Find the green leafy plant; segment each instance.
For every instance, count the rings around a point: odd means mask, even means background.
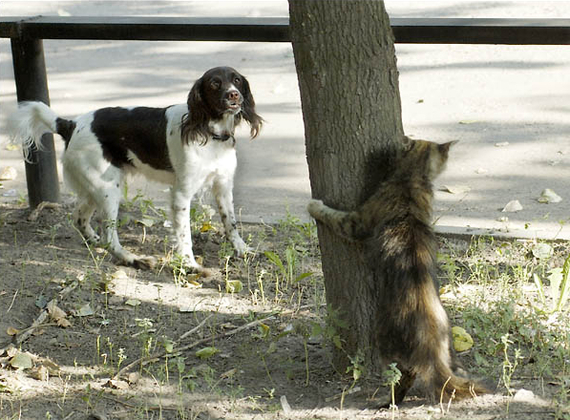
[[[536,286],[541,304],[544,309],[537,308],[538,310],[547,313],[554,313],[562,310],[570,297],[570,283],[569,279],[570,267],[570,256],[568,256],[565,261],[562,267],[558,267],[550,270],[548,275],[549,285],[548,289],[545,287],[543,281],[540,276],[536,273],[533,274],[533,279]],[[551,299],[551,304],[549,305],[547,301],[547,297]]]
[[[401,372],[398,368],[396,363],[391,363],[386,370],[382,373],[383,385],[390,387],[390,393],[391,401],[390,408],[392,412],[392,418],[394,418],[397,407],[395,401],[395,386],[399,383],[402,376]]]

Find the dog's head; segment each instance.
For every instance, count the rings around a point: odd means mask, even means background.
[[[255,102],[250,90],[249,83],[245,77],[231,67],[217,67],[209,70],[199,79],[195,83],[190,91],[187,102],[189,111],[182,123],[182,137],[186,142],[200,138],[206,139],[211,135],[210,128],[210,123],[221,119],[229,114],[234,116],[235,126],[243,119],[248,122],[251,128],[251,134],[252,138],[257,136],[261,128],[263,120],[255,111]]]

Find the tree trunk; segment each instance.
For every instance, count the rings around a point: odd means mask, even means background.
[[[393,35],[383,2],[371,0],[289,0],[291,36],[300,89],[305,127],[306,149],[313,197],[321,199],[329,206],[344,210],[352,210],[366,199],[389,170],[390,158],[402,148],[403,134],[399,88]],[[343,341],[343,349],[336,349],[333,355],[334,363],[339,371],[344,371],[349,362],[348,358],[360,353],[369,369],[377,373],[381,368],[378,349],[373,346],[373,324],[380,317],[378,305],[373,297],[375,286],[372,272],[363,260],[364,244],[349,242],[335,235],[324,225],[319,224],[318,229],[326,291],[327,303],[349,327],[338,331]]]

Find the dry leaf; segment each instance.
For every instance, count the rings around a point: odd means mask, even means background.
[[[49,369],[44,366],[39,366],[39,367],[31,369],[29,372],[29,376],[33,378],[34,379],[42,381],[48,381],[49,379]]]
[[[30,355],[25,353],[17,353],[10,361],[10,366],[15,369],[29,369],[33,367],[33,363],[32,359]]]
[[[445,185],[439,190],[444,191],[453,194],[462,194],[467,192],[471,190],[472,189],[468,186],[464,185]]]
[[[142,225],[146,227],[152,227],[156,222],[156,220],[148,217],[146,217],[139,220],[137,219],[135,222]]]
[[[195,352],[196,356],[202,359],[206,359],[211,357],[220,351],[217,348],[213,347],[205,347]]]
[[[554,250],[552,246],[546,243],[542,242],[540,242],[532,249],[532,253],[536,258],[541,259],[549,259],[554,254]]]
[[[10,358],[15,356],[20,351],[12,344],[11,343],[5,351],[6,355],[6,356]]]
[[[140,379],[140,374],[136,372],[132,372],[128,374],[127,379],[128,383],[131,384],[136,384]]]
[[[51,375],[56,374],[60,369],[59,365],[47,358],[41,358],[40,361],[42,366],[46,367]]]
[[[126,305],[133,307],[139,306],[141,303],[141,301],[137,299],[129,299],[125,302],[125,306]]]
[[[17,335],[20,331],[17,329],[12,327],[8,327],[6,332],[9,336],[13,336]]]
[[[74,315],[78,317],[83,317],[92,315],[95,313],[94,311],[91,307],[89,303],[87,303],[78,309],[74,311]]]
[[[47,308],[50,318],[56,322],[58,326],[66,328],[72,325],[66,318],[66,313],[60,308],[56,305],[55,299],[48,303]]]
[[[285,395],[284,395],[280,397],[280,401],[283,411],[285,415],[290,414],[292,411],[290,404],[289,404]]]
[[[119,389],[124,390],[129,388],[129,386],[128,382],[121,380],[117,380],[109,379],[104,385],[104,387],[107,387],[115,389]]]
[[[203,233],[207,232],[213,229],[213,226],[211,222],[209,221],[203,223],[200,229],[200,232]]]
[[[67,328],[71,326],[72,325],[68,320],[64,318],[61,318],[56,320],[57,325],[63,328]]]
[[[473,340],[471,336],[467,333],[465,329],[457,326],[452,327],[452,332],[454,349],[458,352],[469,350],[473,345]]]
[[[128,277],[127,273],[123,270],[117,270],[110,276],[114,279],[128,279]]]
[[[190,275],[187,279],[187,286],[190,288],[201,288],[202,286],[202,284],[196,280],[194,279],[190,279]],[[195,276],[196,279],[201,277],[201,275],[199,274],[195,274],[191,276]]]
[[[15,180],[17,177],[17,172],[15,168],[13,167],[8,167],[10,166],[3,168],[0,172],[0,181],[6,181]]]
[[[233,377],[237,372],[237,369],[235,368],[233,368],[225,372],[220,375],[220,378],[224,379],[228,379]]]
[[[228,280],[226,283],[226,292],[229,293],[238,293],[242,291],[243,289],[243,283],[239,280]]]

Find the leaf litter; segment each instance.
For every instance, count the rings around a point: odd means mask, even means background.
[[[72,228],[62,224],[54,238],[33,236],[36,224],[53,226],[65,219],[65,211],[42,212],[34,223],[25,221],[26,210],[10,212],[2,228],[18,229],[18,244],[12,251],[0,241],[0,256],[16,263],[8,265],[11,278],[40,279],[26,282],[26,294],[17,294],[17,303],[4,321],[18,332],[3,341],[20,337],[42,309],[34,305],[35,296],[45,295],[51,313],[33,329],[45,331],[40,335],[31,334],[18,345],[30,356],[32,368],[0,370],[0,393],[8,399],[16,377],[2,382],[2,374],[15,375],[23,388],[47,391],[56,388],[67,392],[65,401],[39,400],[20,390],[17,398],[27,410],[42,419],[47,411],[60,413],[62,418],[91,409],[110,418],[130,416],[144,409],[165,419],[202,418],[199,413],[215,413],[215,417],[231,419],[246,418],[273,419],[287,411],[296,418],[338,418],[340,403],[347,418],[359,419],[390,418],[390,412],[371,410],[366,381],[359,379],[358,386],[350,388],[353,378],[347,378],[331,369],[329,348],[323,338],[327,333],[331,342],[342,346],[342,340],[325,323],[324,291],[312,288],[322,282],[319,261],[291,272],[295,259],[283,253],[302,226],[294,226],[282,234],[271,226],[243,226],[244,236],[253,235],[253,245],[260,245],[261,252],[247,268],[258,274],[247,278],[244,260],[232,259],[227,273],[222,269],[215,273],[215,279],[201,280],[203,287],[194,289],[175,285],[167,266],[156,272],[123,269],[112,264],[104,253],[95,255],[101,261],[90,261],[89,253]],[[166,235],[161,223],[145,226],[136,223],[142,216],[134,215],[132,224],[123,229],[126,246],[142,253],[157,254]],[[445,418],[460,419],[467,415],[476,420],[503,415],[503,395],[499,392],[465,403],[453,403]],[[195,236],[195,251],[204,256],[204,266],[221,267],[221,234],[214,228]],[[480,359],[499,369],[501,361],[479,355],[483,344],[480,331],[467,326],[455,312],[451,317],[473,340],[472,346],[460,353],[461,361],[471,364]],[[429,415],[421,392],[417,390],[398,408],[402,418],[422,419]],[[0,275],[0,304],[11,300],[19,284],[9,283]],[[156,284],[154,297],[131,297],[128,292],[148,284]],[[552,413],[525,407],[525,418],[545,420]],[[63,370],[50,368],[34,354],[49,355]],[[238,292],[226,291],[226,276],[229,281],[238,280],[243,288]],[[126,311],[118,311],[116,305],[131,299],[141,302]],[[315,243],[289,247],[303,253],[315,252]],[[458,287],[448,287],[447,307],[457,299]],[[52,242],[58,244],[57,257],[46,255],[45,246]],[[525,387],[539,393],[541,381],[525,380]],[[106,291],[97,286],[103,275],[112,283]],[[147,241],[141,245],[136,227],[146,229]],[[558,244],[552,256],[542,258],[547,262],[557,261]],[[462,332],[453,344],[470,342]],[[566,290],[563,272],[557,290]],[[65,328],[56,325],[59,318],[71,323]],[[6,360],[8,349],[0,353],[0,360]],[[320,395],[322,405],[315,405],[315,395]],[[69,383],[61,380],[74,370]],[[454,271],[468,267],[457,262]],[[455,248],[444,242],[447,253]],[[112,284],[122,279],[120,289]],[[545,285],[545,298],[551,293]],[[189,312],[178,311],[185,306]],[[312,330],[320,332],[313,338]]]

